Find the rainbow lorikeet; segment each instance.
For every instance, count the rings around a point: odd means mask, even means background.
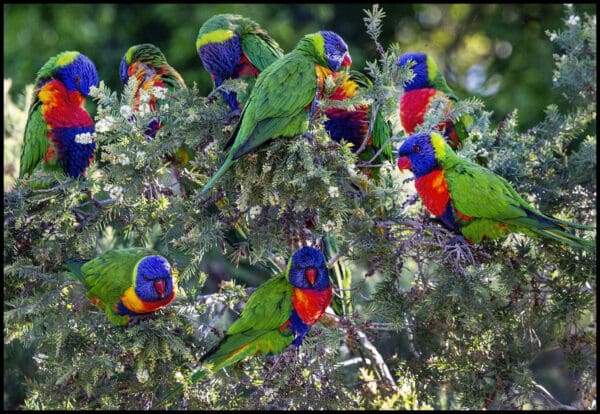
[[[355,152],[360,148],[368,133],[372,115],[370,105],[363,104],[352,110],[334,107],[324,110],[327,118],[324,125],[331,138],[337,142],[344,140],[353,144],[352,151]],[[378,164],[386,160],[393,162],[394,158],[391,143],[386,141],[392,136],[391,126],[383,117],[379,111],[375,118],[373,126],[364,151],[359,154],[359,159],[363,161],[370,161],[385,144],[385,148],[372,163]],[[361,88],[371,87],[372,83],[370,79],[360,72],[354,71],[347,72],[341,71],[331,75],[338,82],[337,78],[341,76],[341,83],[333,92],[329,98],[331,100],[343,101],[356,95]],[[378,178],[378,170],[374,168],[364,168],[363,173],[374,178]]]
[[[453,108],[451,103],[458,101],[455,93],[451,90],[433,58],[422,52],[409,52],[400,56],[397,63],[400,68],[406,66],[411,62],[416,62],[412,68],[415,77],[404,85],[404,92],[400,100],[400,118],[402,126],[407,134],[413,134],[418,126],[423,123],[425,114],[430,107],[431,102],[434,98],[439,96],[447,100],[449,109]],[[466,129],[473,121],[470,115],[466,114],[456,119],[450,119],[437,127],[443,134],[454,149],[460,149],[468,134]]]
[[[479,243],[484,238],[497,239],[511,232],[520,232],[533,237],[545,237],[565,243],[573,247],[589,249],[596,245],[593,241],[583,239],[568,232],[568,228],[575,229],[592,230],[591,227],[558,219],[541,213],[520,196],[506,179],[479,165],[457,155],[440,134],[436,132],[412,134],[401,145],[398,152],[398,168],[402,171],[408,169],[415,175],[415,187],[421,199],[429,211],[447,227],[453,231],[461,233],[468,242]]]
[[[332,299],[332,289],[324,256],[319,250],[312,247],[303,247],[295,252],[288,264],[285,272],[273,277],[258,288],[249,298],[239,318],[228,329],[225,337],[200,359],[204,366],[192,376],[192,381],[196,382],[209,372],[215,372],[255,354],[277,354],[283,352],[288,346],[299,347],[312,326],[321,318]],[[160,401],[165,402],[178,393],[182,387],[178,387]]]
[[[342,66],[348,67],[352,64],[346,43],[339,35],[330,31],[322,31],[303,36],[294,50],[277,60],[260,73],[241,114],[241,119],[225,148],[230,150],[223,164],[201,191],[200,196],[204,195],[238,158],[256,149],[271,139],[282,137],[291,137],[307,132],[311,112],[315,110],[317,101],[322,91],[327,70],[337,72]]]
[[[85,108],[85,99],[88,95],[91,87],[98,85],[98,75],[95,65],[88,57],[76,51],[65,51],[49,59],[38,72],[35,82],[34,98],[29,110],[24,136],[24,143],[20,159],[19,179],[31,174],[37,169],[49,171],[61,171],[69,177],[77,178],[83,175],[91,163],[96,146],[93,137],[95,131],[93,119]]]
[[[173,67],[169,65],[162,51],[157,46],[148,43],[131,46],[124,55],[121,61],[119,71],[120,79],[123,85],[126,85],[130,77],[135,77],[137,81],[137,87],[132,109],[135,114],[140,110],[140,105],[142,96],[145,92],[148,96],[148,109],[151,111],[157,111],[160,105],[160,100],[155,91],[160,91],[158,94],[160,97],[163,93],[162,89],[172,90],[175,89],[186,89],[185,83],[182,77]],[[150,124],[145,132],[146,136],[150,138],[155,138],[157,131],[162,127],[161,120],[155,119]]]
[[[186,85],[180,73],[169,64],[161,50],[153,44],[145,43],[131,46],[122,58],[119,71],[121,82],[126,85],[130,77],[134,77],[137,82],[132,111],[136,115],[142,108],[142,97],[146,94],[147,104],[147,109],[154,112],[160,109],[161,102],[168,91],[179,89],[186,89]],[[166,156],[166,160],[172,163],[171,173],[177,183],[181,184],[188,193],[193,191],[193,184],[181,178],[177,170],[187,166],[189,162],[195,155],[192,148],[184,144],[174,153]],[[153,118],[145,131],[147,139],[155,138],[158,131],[164,125],[159,118]]]
[[[150,249],[131,247],[111,250],[87,262],[69,260],[64,263],[71,278],[83,282],[87,290],[87,296],[91,303],[103,310],[114,325],[125,326],[136,320],[140,316],[155,311],[168,305],[174,298],[176,294],[176,269],[172,267],[166,259]]]
[[[225,80],[243,78],[248,84],[248,91],[250,91],[257,76],[277,59],[284,54],[278,43],[256,22],[240,15],[230,14],[219,14],[210,18],[200,27],[196,42],[196,49],[205,69],[209,72],[215,87],[219,87]],[[249,93],[241,93],[221,91],[224,98],[233,111],[241,109],[247,98]]]

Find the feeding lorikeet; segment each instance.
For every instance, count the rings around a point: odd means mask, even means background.
[[[248,82],[248,91],[250,91],[257,76],[284,53],[276,41],[256,22],[240,15],[228,14],[219,14],[208,19],[200,28],[196,42],[196,49],[205,69],[209,72],[215,87],[219,87],[225,80],[242,78]],[[249,94],[222,91],[222,94],[232,111],[241,109]]]
[[[168,305],[174,298],[176,294],[176,269],[172,267],[166,259],[150,249],[133,247],[111,250],[85,263],[78,261],[70,260],[66,261],[65,265],[73,279],[84,283],[87,290],[87,296],[91,303],[103,310],[113,324],[121,326],[127,325],[141,315],[155,311]]]
[[[200,196],[204,195],[227,170],[235,160],[259,147],[271,139],[282,137],[291,137],[307,132],[311,112],[315,110],[328,71],[337,72],[342,66],[348,67],[352,64],[346,43],[339,35],[330,31],[321,31],[303,36],[294,50],[277,60],[260,73],[241,114],[241,119],[225,148],[229,148],[229,152],[223,164],[201,191]]]
[[[122,59],[119,70],[121,82],[126,85],[130,77],[137,78],[137,87],[132,110],[135,115],[141,110],[142,95],[147,94],[148,104],[147,109],[151,111],[159,110],[162,98],[164,98],[165,92],[177,89],[186,89],[186,85],[181,75],[169,64],[161,50],[153,44],[145,43],[132,46],[127,50]],[[194,151],[186,145],[182,145],[174,154],[170,154],[166,158],[178,169],[186,166],[190,159],[194,157]],[[150,139],[155,137],[158,131],[163,125],[161,119],[155,118],[149,124],[145,132],[146,137]],[[181,182],[188,193],[192,191],[192,184],[187,182]],[[182,181],[176,171],[171,171],[176,177],[177,182]]]
[[[575,229],[592,230],[591,227],[558,219],[541,213],[520,196],[506,179],[479,165],[457,155],[440,134],[436,132],[415,134],[408,137],[399,148],[398,168],[402,171],[408,169],[415,175],[415,187],[426,208],[448,228],[463,235],[468,242],[479,243],[483,238],[496,239],[512,232],[520,232],[533,237],[545,237],[565,243],[573,247],[589,249],[596,245],[593,241],[583,239],[568,232],[568,228]]]
[[[162,89],[171,90],[181,88],[185,90],[186,86],[182,77],[173,67],[169,65],[162,51],[157,46],[148,43],[131,46],[124,55],[120,64],[119,73],[122,84],[126,85],[130,77],[135,77],[137,80],[137,87],[132,110],[136,114],[140,109],[141,98],[144,92],[148,95],[148,106],[150,111],[157,111],[162,93]],[[153,138],[156,136],[156,132],[162,127],[160,120],[157,119],[152,121],[145,133],[148,137]],[[155,91],[160,91],[157,97]]]
[[[85,108],[85,97],[89,94],[91,86],[98,86],[98,75],[95,65],[88,57],[76,51],[65,51],[49,59],[38,72],[35,82],[34,98],[29,110],[20,162],[19,179],[31,174],[38,168],[48,171],[61,171],[66,175],[75,178],[82,176],[91,163],[95,149],[95,143],[92,138],[95,131],[93,119]]]
[[[312,247],[304,247],[294,252],[285,272],[273,277],[258,288],[249,298],[239,318],[229,328],[225,337],[201,358],[203,367],[192,376],[192,381],[196,382],[209,372],[214,372],[258,353],[265,354],[277,354],[282,352],[289,346],[299,347],[311,328],[322,316],[332,299],[332,289],[324,256],[319,250]],[[180,386],[160,401],[165,402],[181,391]]]
[[[337,142],[344,140],[353,144],[352,151],[356,152],[361,146],[367,135],[372,115],[370,106],[365,104],[359,106],[353,110],[332,107],[325,110],[327,118],[324,125],[331,138]],[[329,98],[331,100],[343,101],[356,95],[361,87],[365,88],[372,85],[371,80],[362,73],[354,71],[347,72],[343,71],[334,74],[330,71],[335,79],[342,76],[341,84],[333,92]],[[370,161],[392,135],[391,127],[379,111],[375,118],[373,126],[364,151],[359,154],[359,159],[363,161]],[[373,164],[379,164],[386,160],[393,162],[394,158],[392,147],[389,141],[382,152],[373,160]],[[363,171],[366,175],[377,179],[379,170],[375,168],[364,168]]]
[[[400,121],[407,134],[413,134],[418,126],[423,123],[425,114],[429,108],[432,100],[436,97],[440,96],[447,99],[449,109],[453,108],[451,103],[457,101],[457,97],[447,84],[445,79],[433,58],[422,52],[411,52],[401,55],[398,59],[398,67],[404,67],[411,61],[416,63],[412,67],[415,77],[404,85],[404,92],[400,100]],[[466,128],[473,122],[470,115],[466,114],[456,119],[447,121],[437,127],[448,140],[451,147],[459,150],[468,134]]]

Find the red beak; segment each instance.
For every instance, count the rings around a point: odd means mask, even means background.
[[[344,56],[344,58],[341,65],[343,67],[350,67],[352,63],[352,61],[351,57],[349,53],[346,53]]]
[[[162,299],[165,295],[165,290],[166,284],[164,279],[159,279],[154,282],[154,287],[155,289],[159,294]]]
[[[316,268],[312,267],[311,267],[305,270],[305,276],[309,282],[311,286],[314,285],[315,280],[317,275],[317,271]]]
[[[409,158],[407,157],[401,157],[400,159],[399,157],[397,164],[400,171],[401,171],[412,168],[411,167],[411,163]]]

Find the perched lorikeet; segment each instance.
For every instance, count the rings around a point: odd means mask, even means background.
[[[399,149],[398,168],[402,171],[409,168],[415,176],[415,188],[428,210],[450,229],[463,235],[468,242],[479,243],[484,238],[497,239],[511,232],[520,232],[533,237],[541,236],[562,242],[577,248],[591,249],[596,244],[592,241],[583,239],[568,232],[568,229],[592,230],[591,227],[558,219],[544,214],[533,207],[516,192],[507,180],[483,167],[457,155],[438,132],[412,134],[402,144]]]
[[[171,90],[181,88],[185,90],[186,86],[182,77],[173,67],[169,65],[162,51],[157,46],[148,43],[131,46],[124,55],[120,64],[119,73],[122,84],[126,85],[130,77],[135,77],[138,82],[132,110],[136,114],[140,109],[140,103],[143,92],[147,93],[149,100],[148,104],[151,111],[156,111],[159,106],[159,98],[155,92],[158,87],[159,96],[163,94],[161,89]],[[157,119],[152,121],[145,133],[149,138],[154,138],[157,132],[162,126],[160,120]]]
[[[356,152],[361,146],[367,135],[372,115],[370,106],[365,104],[353,110],[332,107],[325,110],[327,118],[324,125],[331,138],[337,142],[344,140],[353,144],[352,151]],[[372,85],[371,80],[362,73],[354,71],[347,72],[341,71],[332,75],[334,79],[342,77],[341,84],[334,91],[328,99],[342,101],[356,95],[361,87],[365,88]],[[363,161],[370,161],[392,135],[391,127],[379,111],[375,118],[373,126],[364,151],[359,154],[359,159]],[[394,158],[392,147],[389,141],[384,149],[372,163],[379,164],[386,160],[393,162]],[[378,169],[372,168],[364,168],[362,172],[371,177],[378,178]]]
[[[400,121],[407,134],[413,134],[418,126],[423,123],[425,114],[429,108],[432,100],[436,97],[440,96],[447,99],[448,108],[452,108],[452,102],[458,101],[455,93],[451,90],[433,58],[422,52],[411,52],[401,55],[398,59],[398,67],[404,67],[412,61],[416,63],[412,67],[415,76],[412,80],[407,82],[404,87],[404,92],[400,100]],[[447,121],[437,127],[448,140],[451,147],[459,150],[468,134],[466,128],[473,122],[470,115],[466,114],[456,119]]]
[[[225,80],[243,78],[248,84],[247,91],[250,91],[257,76],[279,57],[283,56],[283,51],[275,40],[256,22],[240,15],[228,14],[219,14],[208,19],[200,28],[196,42],[196,49],[205,69],[209,72],[215,87],[219,87]],[[232,111],[240,109],[248,98],[248,93],[240,94],[222,91],[222,94]]]
[[[146,43],[131,46],[123,56],[119,70],[121,82],[126,85],[130,77],[135,77],[137,81],[137,87],[132,110],[135,115],[141,110],[140,106],[142,95],[147,94],[148,104],[148,109],[152,111],[158,111],[166,92],[178,89],[186,89],[186,85],[180,73],[169,64],[161,50],[153,44]],[[171,175],[175,178],[167,178],[167,182],[171,184],[174,182],[182,185],[186,193],[191,193],[193,189],[192,183],[182,179],[178,171],[188,165],[190,159],[194,158],[194,150],[185,144],[178,148],[175,154],[170,154],[165,158],[172,163]],[[159,118],[153,118],[145,131],[147,139],[155,138],[158,130],[162,128],[163,124]]]
[[[191,377],[194,383],[209,372],[214,372],[258,353],[266,355],[282,353],[288,346],[299,347],[312,326],[321,318],[332,299],[332,289],[324,256],[319,250],[312,247],[304,247],[294,252],[285,272],[273,277],[258,288],[249,298],[239,318],[229,328],[225,337],[200,359],[204,366]],[[160,401],[164,403],[181,391],[179,386]]]
[[[89,94],[91,86],[98,86],[98,75],[95,65],[88,57],[76,51],[65,51],[49,59],[38,72],[35,82],[34,98],[29,110],[20,162],[19,179],[31,174],[38,168],[48,171],[62,171],[65,175],[75,178],[82,176],[92,162],[95,149],[94,134],[94,121],[85,108],[85,97]],[[83,141],[80,137],[87,137]]]
[[[85,263],[78,261],[70,260],[66,261],[65,265],[73,279],[83,282],[87,290],[87,296],[91,303],[103,310],[113,324],[122,326],[127,325],[141,315],[155,311],[168,305],[174,298],[176,294],[176,269],[172,267],[166,259],[150,249],[133,247],[111,250]]]
[[[277,60],[260,73],[241,114],[241,119],[225,149],[229,148],[228,154],[223,164],[201,191],[200,196],[204,195],[238,158],[256,149],[271,139],[282,137],[291,137],[307,132],[310,113],[315,110],[317,101],[322,91],[327,70],[337,72],[342,66],[348,67],[352,64],[346,43],[339,35],[330,31],[321,31],[303,36],[294,50]]]

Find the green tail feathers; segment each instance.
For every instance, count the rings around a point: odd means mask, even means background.
[[[201,197],[205,196],[208,191],[213,187],[215,183],[229,168],[233,162],[233,153],[234,152],[230,151],[224,163],[214,175],[203,188],[198,195]]]
[[[593,240],[583,239],[575,235],[563,230],[551,229],[541,229],[531,228],[530,230],[537,234],[563,243],[571,246],[575,248],[583,249],[589,251],[595,250],[596,242]]]

